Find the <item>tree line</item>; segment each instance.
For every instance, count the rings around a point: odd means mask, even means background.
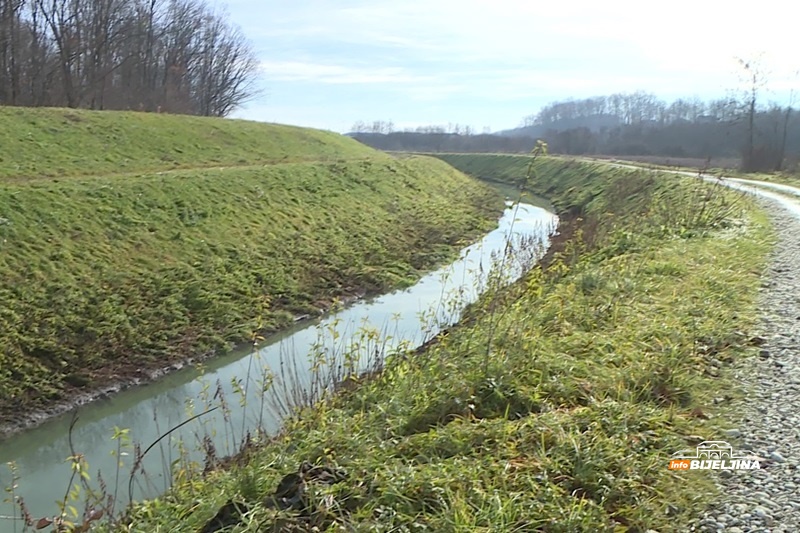
[[[225,15],[212,9],[201,0],[0,0],[0,105],[31,106],[59,106],[77,108],[155,111],[212,116],[226,116],[235,108],[254,96],[258,64],[252,47],[240,31],[227,22]]]
[[[475,135],[471,129],[429,131],[429,127],[403,132],[392,131],[392,122],[356,123],[365,128],[350,135],[366,144],[384,150],[478,152],[528,152],[538,139],[545,140],[551,152],[574,155],[659,156],[675,158],[724,159],[738,159],[740,168],[746,171],[764,171],[781,170],[788,164],[796,165],[800,154],[800,118],[791,107],[774,104],[763,105],[759,99],[763,84],[757,72],[751,72],[747,92],[739,98],[725,98],[706,102],[696,98],[676,100],[668,104],[645,92],[623,93],[577,100],[572,99],[550,103],[542,108],[539,113],[524,118],[521,127],[491,135]]]
[[[489,134],[473,134],[451,133],[439,131],[395,131],[387,132],[350,132],[348,135],[367,145],[380,150],[393,151],[424,152],[486,152],[519,153],[528,152],[533,145],[535,139],[525,136],[514,137]]]
[[[628,124],[646,123],[667,124],[683,121],[695,122],[726,121],[736,118],[742,105],[733,98],[723,98],[707,102],[698,98],[678,99],[670,103],[658,99],[655,95],[642,91],[631,93],[617,93],[607,96],[600,96],[576,100],[570,99],[550,103],[543,107],[538,113],[524,117],[522,121],[522,127],[549,126],[558,126],[572,122],[585,122],[593,119],[597,122],[613,126]],[[606,119],[598,121],[598,117]]]
[[[742,171],[770,171],[783,169],[786,164],[800,155],[800,120],[790,105],[762,104],[759,99],[763,82],[750,63],[743,67],[750,77],[748,88],[740,99],[731,98],[704,102],[698,99],[680,99],[668,104],[644,92],[550,103],[534,116],[525,117],[522,127],[504,133],[546,139],[552,152],[579,155],[603,154],[610,155],[648,155],[701,158],[738,157]]]
[[[445,125],[427,125],[397,130],[393,122],[380,120],[370,121],[359,120],[353,124],[348,135],[376,149],[391,151],[430,152],[493,152],[516,153],[530,151],[531,139],[527,138],[492,135],[489,127],[484,127],[480,134],[473,126],[456,123],[449,123]]]
[[[349,133],[356,134],[388,134],[401,132],[406,133],[440,134],[471,135],[477,135],[478,133],[474,127],[457,123],[449,123],[446,125],[426,125],[413,128],[408,128],[401,130],[396,129],[393,121],[376,120],[371,122],[360,120],[353,124]],[[481,134],[490,134],[490,128],[485,126]]]

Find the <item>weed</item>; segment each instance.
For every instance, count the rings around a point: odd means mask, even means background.
[[[347,469],[351,473],[346,484],[319,495],[320,503],[330,496],[343,505],[328,515],[328,526],[349,529],[463,531],[574,531],[672,529],[700,511],[714,488],[709,477],[677,475],[666,468],[667,458],[694,434],[713,436],[717,429],[710,421],[691,415],[699,408],[713,413],[712,397],[731,386],[727,378],[707,374],[708,360],[696,350],[699,338],[725,360],[745,353],[730,332],[748,327],[754,315],[755,281],[767,248],[765,223],[750,203],[733,194],[719,201],[724,216],[697,216],[689,211],[702,209],[703,197],[693,192],[694,181],[677,179],[652,180],[648,175],[620,171],[607,174],[593,166],[542,160],[532,189],[551,190],[564,212],[580,213],[583,220],[538,268],[497,296],[501,311],[490,317],[491,291],[467,313],[463,324],[449,329],[421,353],[392,359],[383,372],[291,419],[279,438],[252,451],[243,469],[220,471],[214,481],[195,488],[202,505],[191,504],[184,487],[176,486],[170,496],[138,505],[125,521],[131,531],[174,527],[176,515],[186,517],[177,531],[189,531],[210,519],[242,484],[249,485],[256,474],[259,487],[276,486],[283,472],[305,460]],[[252,532],[278,523],[274,513],[258,501],[262,494],[248,500],[248,520],[239,527]],[[687,202],[672,207],[680,212],[663,217],[668,188],[679,187]],[[746,220],[745,231],[729,237],[722,228],[732,218]],[[298,515],[282,514],[283,525],[300,524]],[[492,155],[479,164],[503,166]],[[490,340],[493,347],[487,364],[485,349]]]

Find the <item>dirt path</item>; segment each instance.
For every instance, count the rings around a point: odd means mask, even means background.
[[[762,343],[758,357],[739,361],[733,371],[733,376],[748,392],[747,398],[732,405],[736,427],[729,431],[728,438],[737,450],[751,453],[763,458],[761,470],[715,472],[723,496],[692,529],[707,532],[724,531],[730,533],[759,532],[800,532],[800,377],[800,188],[763,182],[735,179],[726,181],[748,187],[758,187],[755,193],[769,210],[778,241],[770,259],[770,266],[764,275],[759,300],[760,322],[758,328]]]
[[[97,179],[120,179],[145,176],[149,177],[167,175],[174,175],[196,171],[200,172],[209,171],[249,170],[267,167],[280,167],[307,164],[329,164],[380,161],[374,158],[369,157],[365,158],[340,158],[307,159],[301,158],[285,160],[266,160],[237,165],[231,165],[221,166],[217,163],[204,165],[203,164],[182,166],[177,167],[112,173],[67,175],[63,176],[26,176],[4,177],[0,178],[0,185],[21,185],[32,183],[67,181],[72,181],[76,182]]]
[[[693,172],[664,171],[670,173],[702,178],[756,195],[769,214],[776,233],[777,243],[770,258],[769,266],[763,277],[758,304],[760,315],[758,333],[761,343],[758,356],[738,361],[732,370],[734,378],[748,394],[744,399],[733,402],[730,407],[736,415],[729,421],[736,425],[725,436],[737,452],[762,458],[760,470],[722,471],[709,471],[719,486],[721,497],[691,527],[691,531],[739,533],[754,532],[787,533],[800,531],[800,187],[738,178],[718,178]],[[622,164],[608,163],[614,166],[640,168]]]

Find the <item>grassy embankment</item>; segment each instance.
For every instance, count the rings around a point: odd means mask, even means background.
[[[730,159],[728,167],[718,167],[713,164],[707,168],[704,161],[700,159],[674,159],[655,157],[641,157],[641,158],[625,156],[614,157],[610,156],[603,156],[598,159],[616,161],[644,168],[667,170],[679,170],[687,172],[696,172],[702,169],[705,173],[715,176],[730,177],[771,182],[795,186],[800,186],[800,169],[773,172],[743,172],[736,169],[736,159]],[[588,160],[596,159],[590,156],[584,159]]]
[[[224,506],[224,521],[234,531],[304,531],[315,525],[322,530],[437,531],[677,531],[714,496],[710,471],[673,473],[666,468],[672,453],[722,435],[716,416],[735,387],[726,376],[726,364],[747,352],[747,330],[754,320],[757,282],[771,238],[764,215],[731,190],[689,179],[548,159],[539,162],[530,189],[549,196],[567,219],[559,251],[512,288],[487,296],[467,314],[469,318],[416,357],[390,359],[383,374],[305,413],[270,444],[249,451],[245,464],[201,475],[179,472],[184,482],[163,498],[138,506],[117,530],[146,531],[214,531],[212,517]],[[271,495],[289,497],[283,476],[297,470],[302,461],[347,470],[347,480],[329,485],[307,481],[304,494],[293,493],[301,510],[274,510]],[[468,173],[516,183],[525,175],[526,157],[452,154],[442,158]],[[248,511],[237,517],[235,504]]]
[[[245,121],[131,112],[113,112],[105,113],[58,109],[1,107],[0,112],[0,178],[3,184],[31,179],[85,176],[102,176],[192,168],[190,169],[311,161],[315,162],[374,158],[379,152],[345,137],[322,131],[290,126]]]
[[[762,173],[746,173],[720,174],[733,177],[745,179],[765,181],[775,183],[788,185],[796,187],[800,187],[800,172],[792,172],[782,171],[784,172]]]
[[[292,324],[294,314],[316,313],[336,298],[402,286],[453,253],[459,244],[492,226],[503,207],[500,197],[489,188],[460,174],[439,160],[423,158],[396,159],[338,135],[315,130],[239,121],[132,113],[102,113],[71,110],[0,108],[0,375],[0,422],[7,422],[35,408],[45,408],[95,386],[139,376],[139,369],[161,367],[183,358],[223,349],[249,338],[260,319],[265,331]]]

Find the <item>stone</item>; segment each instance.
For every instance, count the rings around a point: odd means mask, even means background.
[[[787,460],[777,451],[773,451],[769,454],[768,458],[778,463],[783,463]]]

